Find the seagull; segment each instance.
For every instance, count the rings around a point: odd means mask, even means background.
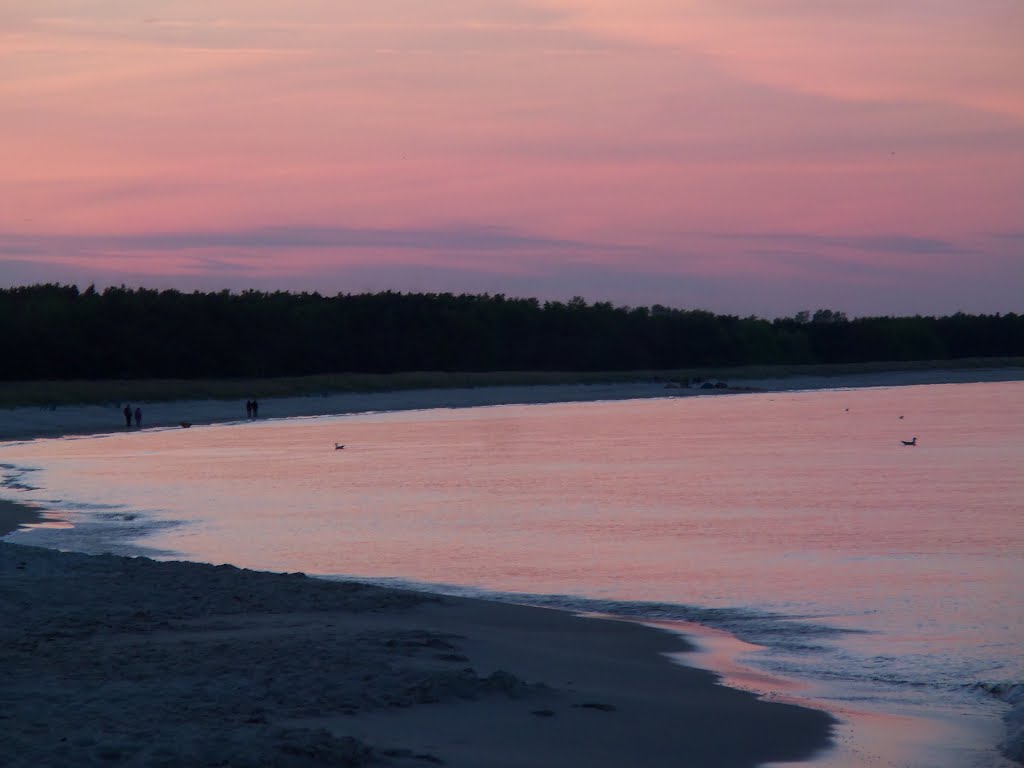
[[[901,414],[898,418],[902,420],[903,418],[904,420],[904,416],[902,415]]]
[[[916,442],[917,438],[916,436],[909,441],[901,441],[904,446],[916,446]]]
[[[345,446],[342,444],[335,443],[335,450],[339,450],[344,448]]]

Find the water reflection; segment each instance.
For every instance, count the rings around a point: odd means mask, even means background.
[[[903,706],[936,706],[951,713],[968,714],[974,704],[954,694],[972,683],[1021,680],[1024,618],[1019,565],[1024,549],[1024,483],[1018,470],[1024,463],[1024,384],[1005,383],[428,411],[280,421],[114,435],[101,440],[43,441],[0,449],[0,461],[41,467],[24,497],[75,499],[75,505],[56,504],[77,528],[61,535],[89,534],[76,548],[103,546],[115,529],[158,551],[258,568],[460,585],[495,591],[580,596],[600,601],[642,601],[756,611],[761,620],[729,624],[730,633],[770,647],[770,653],[744,652],[757,667],[748,677],[815,680],[815,695],[847,709],[854,688],[896,717]],[[136,521],[105,519],[89,504],[115,505],[141,513]],[[800,617],[855,633],[829,636],[808,632]],[[921,438],[912,450],[900,443],[913,433]]]

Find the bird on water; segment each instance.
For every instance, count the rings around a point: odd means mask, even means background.
[[[915,436],[909,441],[901,441],[904,446],[916,446],[917,437]]]

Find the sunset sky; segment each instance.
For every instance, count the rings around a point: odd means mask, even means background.
[[[854,315],[1024,311],[1024,2],[1017,0],[376,0],[0,0],[0,287],[46,282],[210,290],[454,291],[651,304],[773,317],[825,306]]]

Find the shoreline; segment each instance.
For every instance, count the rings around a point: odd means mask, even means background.
[[[718,677],[681,662],[669,660],[665,654],[685,651],[684,640],[658,638],[668,632],[640,625],[626,634],[597,622],[628,624],[610,619],[585,619],[555,611],[372,587],[390,596],[385,601],[416,593],[425,604],[414,611],[418,620],[409,623],[396,617],[372,626],[378,640],[390,649],[403,649],[410,632],[439,654],[472,661],[471,676],[459,668],[455,687],[438,692],[435,682],[419,666],[395,683],[400,688],[371,692],[361,689],[359,681],[343,680],[354,696],[405,696],[410,687],[426,686],[425,701],[358,708],[355,714],[346,710],[295,713],[291,710],[266,718],[267,706],[253,717],[263,717],[265,721],[245,724],[261,726],[254,740],[244,727],[239,733],[236,756],[242,762],[258,757],[243,750],[242,743],[251,741],[261,758],[281,753],[309,755],[329,754],[334,763],[298,762],[293,764],[390,765],[430,764],[435,756],[450,765],[563,765],[586,761],[592,765],[617,766],[675,764],[683,757],[669,745],[678,741],[678,722],[701,712],[709,696],[717,701],[718,692],[743,693],[717,683]],[[65,662],[96,652],[92,643],[111,627],[109,613],[131,609],[153,619],[121,630],[108,641],[120,646],[131,641],[134,654],[147,657],[186,636],[167,634],[168,626],[181,618],[164,614],[162,606],[176,601],[175,594],[143,578],[138,582],[141,593],[120,603],[101,604],[94,600],[79,600],[80,615],[70,623],[62,604],[53,605],[55,592],[63,601],[68,586],[60,583],[70,578],[97,595],[111,595],[110,585],[130,570],[134,581],[151,572],[145,569],[167,565],[142,558],[131,559],[99,556],[90,567],[75,559],[89,556],[51,552],[59,559],[44,566],[52,570],[45,590],[29,584],[27,593],[18,593],[20,579],[33,561],[22,546],[0,541],[0,575],[5,589],[0,591],[0,605],[10,615],[21,616],[25,604],[50,605],[50,612],[20,634],[0,631],[0,637],[10,647],[34,646],[79,630],[82,621],[88,628],[86,645],[66,643],[60,651]],[[325,406],[332,414],[340,404],[352,407],[349,413],[420,408],[450,408],[511,403],[535,403],[758,392],[950,383],[969,373],[969,381],[1004,381],[1024,379],[1024,369],[1000,369],[989,371],[916,372],[876,374],[825,379],[832,386],[822,386],[824,377],[760,381],[759,386],[712,391],[666,389],[662,383],[536,387],[503,387],[474,390],[432,390],[330,398],[293,398],[261,402],[261,417],[314,416]],[[697,727],[703,737],[686,745],[685,759],[698,766],[751,766],[766,761],[804,761],[829,748],[836,721],[827,712],[786,704],[811,719],[797,727],[789,712],[764,710],[744,700],[722,698],[725,709]],[[224,573],[252,574],[256,572],[191,563],[174,566],[194,570],[185,577],[205,584],[194,589],[204,603],[213,600],[209,631],[215,634],[228,629],[241,632],[228,643],[233,653],[245,655],[253,642],[262,648],[266,633],[308,635],[313,658],[322,653],[328,655],[353,618],[341,607],[335,615],[312,615],[275,602],[279,597],[267,597],[237,627],[234,607],[223,604]],[[128,761],[121,764],[161,764],[159,754],[149,752],[141,745],[151,737],[129,730],[109,744],[84,735],[79,741],[93,739],[85,751],[72,751],[73,758],[39,753],[46,745],[27,739],[10,758],[16,760],[31,752],[33,760],[11,765],[31,765],[51,759],[85,765],[109,761],[100,754],[122,754]],[[137,667],[114,679],[117,686],[137,685],[134,675],[154,678],[152,696],[159,698],[161,687],[198,686],[202,681],[183,682],[181,666],[187,666],[188,660],[176,657],[155,669]],[[722,743],[705,740],[703,732],[736,734],[751,727],[757,735],[761,721],[770,721],[774,741],[765,746],[755,734],[747,748],[782,752],[724,754]],[[0,537],[39,516],[35,509],[0,500]],[[46,698],[46,687],[59,692],[63,682],[47,676],[47,671],[22,658],[18,661],[28,676],[50,681],[29,689],[29,698]],[[201,750],[210,750],[218,735],[212,731],[187,748],[200,751],[170,757],[162,764],[173,765],[205,759]],[[249,661],[264,672],[277,666],[287,650],[277,647],[264,649]],[[101,731],[106,720],[124,717],[123,708],[142,706],[116,697],[111,710],[97,711],[92,722]],[[244,706],[237,690],[211,693],[219,709],[237,714]],[[679,678],[677,692],[661,688],[653,683],[665,676],[676,680],[672,667],[709,676],[702,682],[693,677]],[[342,641],[348,665],[360,668],[365,637]],[[556,684],[564,665],[581,654],[598,666],[583,667],[563,684]],[[59,720],[59,714],[39,715],[42,710],[11,709],[14,722],[20,726],[25,719]],[[616,739],[591,753],[584,744],[596,727]],[[292,670],[302,685],[316,686],[311,679],[322,665],[318,661],[305,670]],[[557,662],[547,657],[561,641],[558,631],[574,638]],[[523,710],[523,696],[532,703],[538,683],[545,686],[536,709]],[[82,426],[81,411],[65,408],[66,423]],[[529,635],[529,641],[511,648],[508,637],[519,632]],[[153,725],[169,744],[186,738]],[[614,642],[603,652],[590,654],[590,643]],[[248,589],[247,576],[228,586],[236,592]],[[637,683],[633,668],[648,669],[646,682]],[[583,714],[617,716],[613,722],[583,718]],[[592,681],[587,689],[568,687],[584,677]],[[217,409],[237,408],[239,403],[212,401]],[[323,625],[330,624],[335,633],[324,639],[319,634]],[[17,427],[0,413],[0,430]],[[402,744],[386,741],[396,732],[408,737]],[[203,728],[194,718],[188,721],[188,733]],[[572,700],[572,693],[594,694],[587,701]],[[21,607],[2,604],[11,597],[12,589]],[[743,692],[757,704],[779,705]],[[0,702],[7,708],[9,698],[0,684]],[[13,558],[11,547],[24,567],[11,569]],[[516,752],[516,759],[502,763],[502,754]],[[233,729],[238,723],[230,718],[220,727]],[[615,751],[628,745],[633,751],[629,756]],[[230,417],[205,423],[245,421]],[[291,595],[291,586],[282,581],[279,588]],[[654,634],[642,641],[633,631]],[[298,578],[265,573],[256,577]],[[499,738],[495,733],[504,727],[510,731]],[[108,427],[91,433],[119,432]],[[492,677],[499,669],[512,675]],[[192,629],[183,626],[192,645]],[[153,715],[154,724],[163,720],[163,715]],[[459,610],[440,610],[437,603]],[[523,733],[534,734],[536,741],[524,738]],[[450,675],[441,675],[446,685],[451,682]],[[125,561],[154,564],[132,566]],[[418,659],[429,651],[415,650]],[[552,728],[537,725],[558,721]],[[811,747],[806,740],[813,735],[816,740]],[[177,671],[168,677],[168,664]],[[569,623],[551,618],[556,613]],[[363,407],[369,399],[376,407]],[[206,412],[214,417],[223,410]],[[342,585],[351,592],[353,585]]]
[[[0,626],[0,699],[9,736],[0,747],[0,763],[16,768],[45,764],[371,766],[520,766],[585,765],[614,768],[690,765],[711,768],[750,768],[761,763],[806,760],[828,748],[836,721],[826,712],[766,700],[722,685],[713,673],[676,663],[666,655],[688,650],[686,642],[673,634],[630,622],[588,618],[551,610],[219,566],[103,555],[91,556],[0,542],[0,611],[19,620]]]
[[[615,383],[514,385],[328,394],[261,399],[258,418],[287,418],[353,414],[357,413],[520,404],[535,404],[665,397],[681,397],[850,388],[908,386],[933,384],[999,382],[1024,380],[1024,367],[908,370],[834,375],[801,375],[782,378],[745,378],[721,389],[682,388],[654,380]],[[126,430],[122,413],[125,402],[102,405],[25,406],[0,409],[0,442],[47,437],[71,437],[121,432]],[[243,400],[183,400],[167,402],[132,401],[130,406],[142,408],[142,429],[179,428],[184,423],[194,426],[246,422],[246,411]]]
[[[18,530],[21,526],[36,523],[42,520],[43,516],[40,510],[16,502],[0,499],[0,539],[8,534]]]
[[[584,764],[617,768],[687,765],[728,768],[807,760],[830,747],[836,720],[824,711],[771,701],[720,684],[718,675],[670,658],[693,648],[680,635],[628,621],[578,617],[569,612],[201,564],[63,552],[0,541],[0,612],[19,620],[0,627],[0,666],[10,673],[0,685],[0,705],[14,734],[0,750],[0,763],[17,768],[46,764],[182,765],[186,764],[396,766],[432,765],[518,767]],[[580,399],[580,391],[472,391],[401,393],[401,407],[461,407],[510,401],[545,402]],[[41,517],[34,508],[7,501],[0,503],[0,537]],[[638,395],[635,389],[587,387],[585,400]],[[322,398],[304,398],[298,405],[319,410]],[[648,388],[648,396],[664,396],[660,386]],[[62,714],[70,709],[77,714],[70,724]],[[278,409],[268,401],[260,412]]]

